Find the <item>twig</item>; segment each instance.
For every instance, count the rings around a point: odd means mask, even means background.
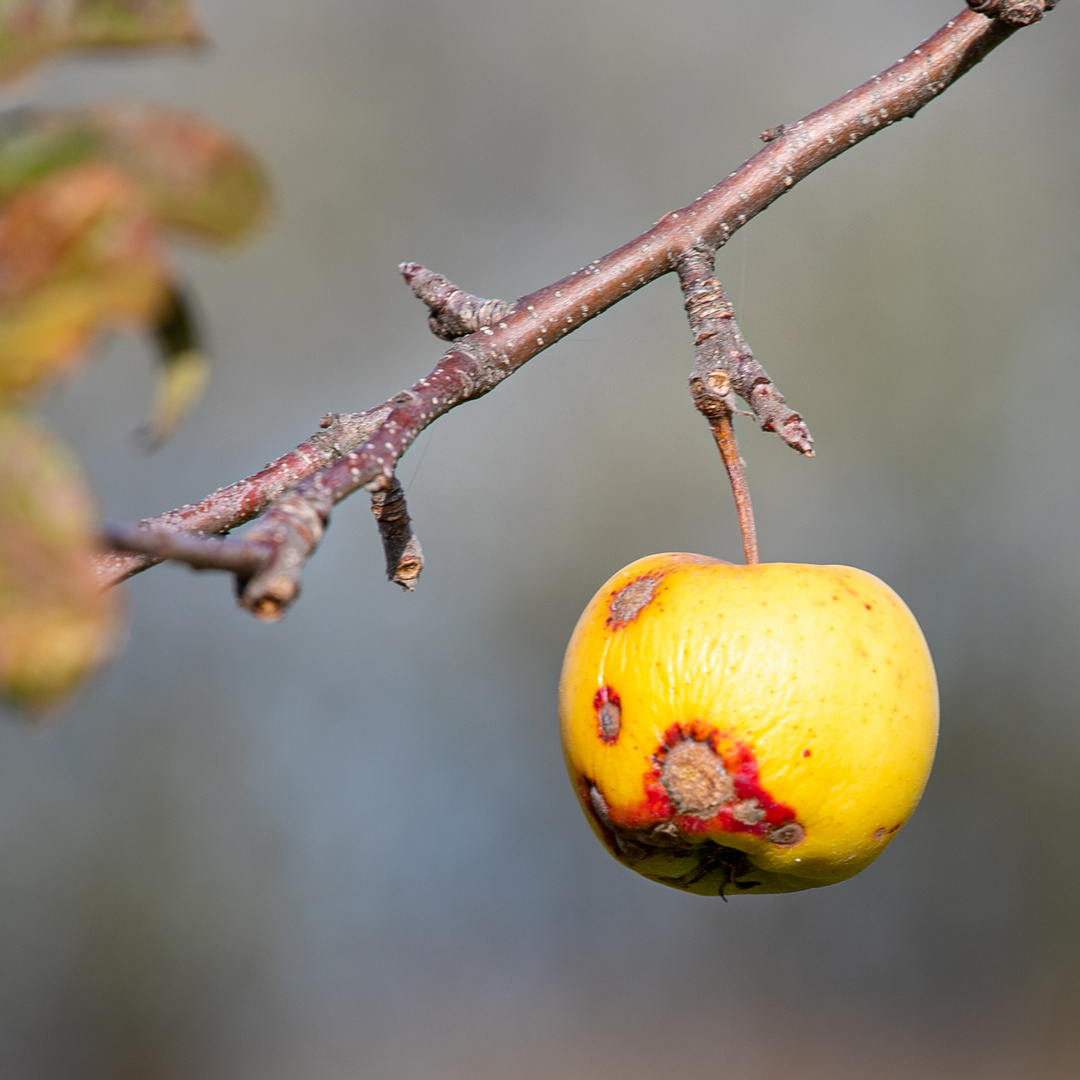
[[[198,538],[227,532],[257,517],[295,481],[310,475],[342,454],[362,444],[376,431],[389,408],[384,405],[363,413],[329,414],[321,419],[319,430],[295,448],[251,476],[220,489],[201,500],[138,522],[139,531],[124,531],[125,544],[99,556],[96,561],[97,578],[103,587],[111,586],[172,556],[157,555],[159,544],[149,535],[176,531]]]
[[[813,441],[802,417],[791,409],[767,373],[757,361],[736,323],[732,307],[713,271],[712,255],[692,250],[679,262],[678,273],[688,319],[694,336],[695,364],[691,380],[695,403],[704,412],[698,396],[707,394],[705,386],[715,375],[722,374],[726,377],[725,395],[735,393],[746,402],[763,430],[774,432],[788,445],[803,455],[813,456]],[[731,402],[725,407],[730,414]]]
[[[465,292],[454,285],[443,276],[415,263],[408,262],[400,265],[399,270],[415,296],[425,302],[429,308],[429,327],[434,335],[445,340],[455,340],[502,320],[511,312],[513,306],[502,300],[487,300]]]
[[[754,358],[735,321],[733,310],[718,280],[713,276],[711,256],[691,252],[680,264],[678,272],[695,347],[695,365],[689,380],[693,402],[708,422],[723,461],[734,496],[746,563],[755,565],[760,557],[749,490],[732,423],[735,393],[747,400],[763,429],[776,431],[786,443],[805,455],[813,456],[813,443],[802,418],[787,407],[784,398]]]
[[[1030,25],[1042,19],[1044,13],[1054,8],[1058,0],[967,0],[969,8],[986,16],[1015,27]]]
[[[454,336],[454,344],[430,374],[374,410],[350,418],[349,432],[324,444],[316,436],[255,475],[197,503],[144,521],[144,526],[211,534],[225,532],[267,510],[262,519],[224,549],[235,559],[234,542],[265,558],[259,571],[248,579],[238,577],[242,602],[258,615],[277,616],[299,591],[299,567],[318,542],[334,504],[362,487],[378,493],[392,486],[395,464],[422,429],[451,408],[484,395],[534,356],[651,281],[678,268],[694,252],[709,259],[744,224],[820,166],[876,132],[918,111],[1018,29],[1022,1],[1000,0],[993,19],[966,9],[911,53],[877,76],[799,121],[769,129],[770,141],[731,175],[684,208],[668,213],[647,232],[580,270],[496,312],[466,293],[459,306],[477,327],[459,338],[455,336],[474,324],[446,313],[455,308],[450,283],[431,274],[423,287],[439,332]],[[100,579],[108,585],[153,564],[153,556],[113,554],[102,557]],[[413,283],[423,270],[409,265]],[[209,565],[210,546],[198,558]]]
[[[421,546],[412,530],[403,490],[396,476],[387,490],[373,494],[371,498],[371,506],[376,518],[385,553],[388,579],[408,591],[412,591],[423,568],[424,561]]]
[[[267,515],[258,523],[258,527],[240,539],[219,542],[262,555],[255,574],[237,574],[236,586],[239,602],[257,617],[266,621],[277,621],[300,594],[303,567],[322,539],[329,521],[330,506],[320,506],[315,500],[288,493],[275,503],[273,517]]]
[[[118,552],[139,553],[158,562],[168,560],[183,562],[195,569],[228,570],[242,577],[248,577],[256,571],[265,557],[263,552],[251,546],[224,538],[200,536],[186,532],[136,524],[107,524],[103,530],[105,541]]]

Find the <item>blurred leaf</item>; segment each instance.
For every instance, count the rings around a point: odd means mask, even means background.
[[[22,108],[0,115],[0,201],[20,189],[57,171],[91,159],[98,151],[98,138],[86,126],[73,124],[68,113],[43,111]]]
[[[156,396],[149,420],[140,433],[148,449],[156,449],[171,437],[179,424],[202,395],[210,374],[210,365],[200,346],[195,318],[188,301],[182,292],[174,287],[159,314],[153,330],[162,365],[158,379]]]
[[[161,44],[196,44],[203,40],[199,25],[186,0],[0,0],[0,82],[15,78],[56,51],[72,49],[150,46]]]
[[[247,234],[268,215],[269,199],[263,172],[252,154],[228,135],[198,117],[159,107],[103,107],[83,110],[20,110],[0,120],[0,401],[23,396],[74,366],[97,333],[124,322],[152,328],[164,362],[155,405],[144,435],[152,447],[166,440],[202,392],[210,368],[196,341],[194,323],[183,299],[171,285],[161,246],[161,228],[172,228],[215,241],[232,241]]]
[[[119,623],[118,594],[99,590],[90,564],[95,536],[91,501],[83,480],[67,452],[44,431],[15,412],[0,412],[0,699],[34,713],[57,705],[112,651]]]
[[[257,158],[233,137],[202,118],[176,110],[153,106],[112,106],[81,110],[45,111],[23,109],[7,117],[0,129],[0,198],[71,163],[99,158],[122,168],[141,184],[155,216],[162,224],[214,241],[233,241],[244,237],[266,218],[269,208],[268,184]]]
[[[231,135],[198,116],[166,108],[150,106],[115,106],[94,108],[83,114],[87,127],[100,138],[100,153],[142,182],[155,214],[162,223],[216,241],[240,240],[266,219],[269,209],[268,184],[258,159]]]
[[[68,9],[67,24],[71,47],[81,48],[199,43],[203,38],[199,23],[186,0],[74,0],[63,6]]]
[[[145,323],[154,319],[165,298],[167,275],[151,213],[139,185],[117,167],[89,162],[58,172],[10,197],[0,209],[0,402],[24,394],[73,365],[92,337],[101,330],[123,322]]]

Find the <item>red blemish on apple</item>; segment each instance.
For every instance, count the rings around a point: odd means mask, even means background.
[[[724,753],[725,765],[734,782],[737,799],[741,801],[754,800],[764,813],[756,823],[741,822],[734,814],[732,805],[722,806],[715,819],[727,831],[762,835],[771,833],[796,820],[796,813],[791,807],[774,799],[760,783],[758,764],[749,746],[737,741]]]
[[[718,833],[731,833],[766,837],[776,845],[789,846],[799,843],[805,835],[793,809],[772,797],[760,782],[759,768],[751,748],[741,741],[734,740],[701,721],[694,721],[688,724],[673,724],[666,731],[648,770],[642,777],[644,798],[634,805],[609,808],[610,826],[619,829],[649,830],[660,824],[675,822],[680,833],[688,837],[696,835],[715,840]],[[708,745],[722,761],[724,771],[731,780],[733,794],[716,812],[707,818],[691,813],[681,813],[663,781],[664,764],[670,749],[688,740]]]
[[[621,725],[621,702],[618,694],[612,687],[604,685],[594,694],[593,707],[597,715],[598,735],[604,743],[610,745],[617,741]]]
[[[687,834],[713,833],[718,829],[728,832],[770,837],[776,843],[788,845],[799,842],[803,834],[791,807],[773,798],[761,784],[758,765],[751,749],[747,744],[724,735],[711,725],[695,720],[687,724],[673,723],[665,732],[658,753],[653,756],[652,768],[645,778],[648,806],[650,799],[657,810],[665,809],[677,815],[680,830]],[[734,796],[709,818],[688,814],[678,814],[660,779],[667,751],[687,739],[705,743],[722,759],[724,768],[733,782]]]
[[[628,805],[609,806],[608,810],[612,826],[617,829],[647,832],[657,826],[671,821],[677,815],[677,810],[666,790],[659,779],[659,770],[651,770],[643,776],[643,796],[638,802]]]
[[[656,776],[655,781],[647,784],[646,789],[645,807],[647,814],[651,819],[662,821],[669,819],[675,813],[675,808],[666,790]]]
[[[665,731],[658,753],[652,757],[652,768],[645,778],[646,793],[652,793],[657,810],[668,807],[676,811],[660,780],[664,758],[673,746],[687,739],[707,743],[724,762],[724,767],[732,782],[735,795],[709,819],[692,814],[677,814],[680,832],[688,834],[714,833],[719,828],[725,832],[765,836],[782,845],[797,843],[802,837],[801,826],[795,821],[795,811],[783,802],[773,798],[761,783],[757,762],[751,747],[737,740],[732,740],[700,720],[694,720],[689,724],[674,724]]]
[[[802,757],[807,758],[811,756],[811,750],[808,748],[802,751]]]
[[[719,735],[715,727],[697,719],[687,724],[679,723],[672,724],[665,730],[661,744],[658,757],[654,759],[661,762],[667,751],[679,743],[687,739],[706,743],[719,755]]]

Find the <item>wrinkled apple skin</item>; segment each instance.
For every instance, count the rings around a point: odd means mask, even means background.
[[[574,630],[564,661],[559,696],[562,744],[571,780],[594,831],[616,858],[651,879],[703,895],[786,892],[838,882],[859,872],[883,851],[918,804],[932,764],[938,728],[938,699],[933,663],[913,614],[889,587],[868,573],[847,567],[791,564],[733,565],[699,555],[669,552],[638,560],[617,573],[591,600]]]

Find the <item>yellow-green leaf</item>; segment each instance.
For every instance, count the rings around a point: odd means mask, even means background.
[[[0,700],[32,713],[55,707],[111,653],[119,625],[119,596],[98,588],[91,565],[95,536],[93,506],[83,479],[66,451],[47,433],[18,413],[0,410]]]
[[[102,330],[126,322],[140,324],[153,322],[165,299],[168,277],[151,211],[139,185],[116,167],[92,162],[58,172],[10,197],[0,208],[0,403],[22,397],[72,366],[93,337]]]
[[[55,52],[73,49],[132,47],[174,44],[196,44],[203,40],[199,23],[186,0],[0,0],[0,81],[7,81],[20,75]]]
[[[0,115],[0,201],[53,173],[90,159],[97,154],[99,139],[85,124],[73,123],[68,112],[22,108]]]

